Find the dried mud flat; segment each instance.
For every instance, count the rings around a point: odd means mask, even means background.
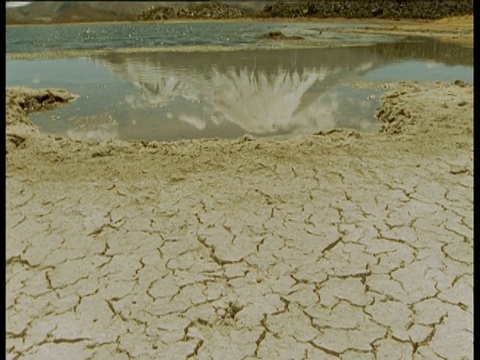
[[[328,131],[309,136],[262,139],[247,136],[234,140],[206,140],[171,142],[82,142],[41,134],[29,121],[23,108],[35,108],[42,102],[51,106],[74,99],[67,91],[15,89],[7,90],[6,201],[6,359],[21,359],[473,359],[473,86],[457,81],[453,83],[385,83],[386,91],[377,115],[384,126],[379,134],[360,134],[350,131]]]
[[[393,35],[414,36],[426,36],[439,39],[445,42],[449,42],[461,44],[465,46],[473,47],[474,20],[471,14],[466,16],[445,18],[431,21],[427,20],[417,20],[413,19],[409,20],[405,19],[400,21],[393,20],[373,19],[361,19],[349,20],[348,23],[358,23],[359,25],[356,29],[346,28],[342,29],[337,27],[335,31],[342,31],[364,33],[381,33]],[[346,22],[343,20],[339,20],[331,19],[332,22]],[[375,27],[369,26],[375,23]]]

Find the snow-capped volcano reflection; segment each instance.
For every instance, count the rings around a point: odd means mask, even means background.
[[[199,94],[193,87],[189,85],[186,79],[180,79],[176,74],[167,74],[166,76],[158,77],[156,83],[145,81],[141,79],[134,82],[134,85],[141,89],[146,90],[139,94],[137,93],[126,97],[127,103],[133,108],[153,108],[162,107],[167,105],[178,96],[182,96],[187,99],[194,101],[198,98]]]
[[[277,132],[279,130],[288,130],[308,120],[303,118],[300,122],[298,120],[302,118],[303,111],[299,109],[302,97],[312,86],[315,82],[323,79],[324,75],[316,73],[305,73],[300,76],[298,72],[288,73],[284,71],[269,77],[265,72],[251,71],[243,69],[238,71],[231,70],[224,74],[214,69],[210,83],[212,91],[205,96],[212,104],[211,116],[215,119],[224,119],[238,125],[248,132],[260,134]]]
[[[341,79],[351,78],[367,71],[375,65],[370,58],[354,64],[350,61],[337,63],[334,58],[326,65],[324,59],[316,66],[312,64],[305,66],[297,63],[297,59],[283,59],[280,64],[273,53],[269,62],[242,61],[232,57],[222,62],[212,57],[210,64],[203,59],[197,61],[189,60],[190,64],[160,61],[151,55],[151,61],[129,61],[127,56],[123,61],[107,61],[103,63],[115,72],[124,76],[142,91],[126,95],[125,101],[132,110],[148,110],[155,114],[157,121],[169,122],[169,127],[176,126],[173,122],[189,126],[199,131],[207,131],[216,127],[235,126],[240,132],[261,135],[289,133],[310,133],[320,130],[335,127],[345,127],[338,123],[342,98],[335,87]],[[194,58],[196,54],[189,54],[190,58]],[[371,113],[375,112],[372,106]]]
[[[308,106],[302,103],[302,99],[315,83],[321,82],[325,77],[325,72],[305,72],[301,74],[297,71],[292,72],[282,71],[269,75],[265,72],[243,68],[239,70],[230,69],[224,73],[214,67],[208,78],[188,72],[184,75],[172,74],[166,71],[160,76],[155,84],[142,82],[137,82],[145,89],[140,93],[128,95],[125,100],[132,108],[141,109],[169,107],[169,114],[176,111],[176,115],[170,115],[201,130],[205,128],[208,121],[216,125],[226,122],[236,124],[246,132],[260,135],[279,132],[290,132],[297,129],[316,131],[319,127],[334,126],[334,120],[331,113],[336,110],[337,104],[328,96],[320,96]],[[184,106],[177,109],[170,104],[179,98],[193,105],[188,114]]]

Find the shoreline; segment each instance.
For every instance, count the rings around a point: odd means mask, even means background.
[[[76,98],[66,89],[6,88],[6,358],[65,358],[79,359],[136,358],[236,358],[317,359],[438,358],[473,360],[473,272],[474,86],[458,80],[451,82],[383,82],[384,93],[377,114],[383,130],[373,135],[338,129],[311,134],[271,138],[204,139],[167,142],[147,141],[78,141],[41,133],[28,118],[27,111],[59,106]],[[449,22],[450,33],[457,33]]]
[[[351,19],[339,18],[317,19],[306,18],[292,19],[237,19],[207,20],[200,19],[188,20],[137,21],[97,22],[50,24],[8,25],[13,27],[20,26],[39,26],[86,25],[117,24],[154,24],[158,23],[165,24],[206,23],[212,22],[220,23],[224,22],[233,23],[268,22],[313,23],[342,23],[365,24],[365,26],[354,30],[348,29],[350,31],[377,33],[396,35],[417,35],[434,37],[443,41],[447,41],[454,42],[468,46],[473,48],[473,15],[468,16],[454,17],[432,20],[420,20],[416,19],[394,20],[372,18],[370,19]],[[372,29],[367,25],[386,25],[382,28],[376,27]]]

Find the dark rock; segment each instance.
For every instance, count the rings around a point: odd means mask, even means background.
[[[304,40],[304,37],[300,36],[288,36],[279,31],[274,31],[262,35],[257,38],[261,39],[280,40]]]

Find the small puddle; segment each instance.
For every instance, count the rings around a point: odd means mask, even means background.
[[[381,88],[362,89],[347,85],[359,81],[391,81],[408,80],[451,81],[458,79],[473,83],[473,53],[470,49],[426,39],[411,39],[407,41],[354,47],[315,49],[251,50],[188,53],[176,52],[149,52],[113,53],[86,57],[39,60],[7,60],[7,86],[23,85],[35,88],[54,87],[64,88],[80,96],[75,102],[53,111],[30,115],[31,120],[44,132],[78,139],[105,140],[113,139],[132,140],[171,140],[218,137],[231,138],[247,133],[257,136],[269,136],[293,134],[308,134],[333,128],[347,128],[365,132],[376,132],[380,127],[374,115],[382,92]]]

